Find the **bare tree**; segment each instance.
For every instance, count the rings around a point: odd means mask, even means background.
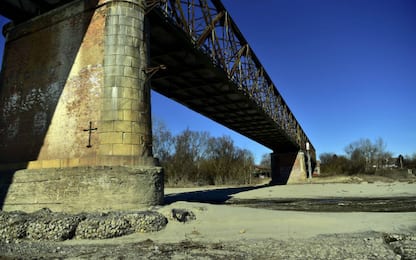
[[[376,139],[373,144],[368,138],[366,139],[361,139],[348,145],[345,150],[351,161],[352,166],[356,168],[354,171],[363,170],[360,168],[364,167],[364,172],[372,172],[376,169],[381,167],[385,164],[386,160],[391,157],[391,153],[386,150],[386,145],[381,138]]]
[[[165,172],[165,180],[168,185],[180,185],[233,184],[245,184],[250,183],[254,165],[254,157],[250,151],[236,147],[230,137],[226,136],[216,138],[212,137],[206,132],[197,132],[187,129],[178,135],[174,137],[161,121],[153,121],[153,145],[154,153],[160,160]]]
[[[159,159],[162,164],[167,161],[170,156],[172,155],[174,146],[174,139],[171,133],[167,128],[165,124],[160,120],[155,119],[155,117],[153,117],[152,128],[153,126],[153,153],[155,157]]]
[[[231,138],[227,136],[216,138],[209,138],[204,166],[204,170],[205,176],[209,179],[211,183],[220,184],[246,184],[250,182],[254,167],[254,157],[250,151],[236,148]]]
[[[264,168],[270,169],[271,167],[271,155],[268,153],[262,155],[262,158],[260,162],[260,166]]]

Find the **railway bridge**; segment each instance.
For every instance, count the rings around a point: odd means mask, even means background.
[[[316,160],[315,149],[264,68],[220,0],[2,0],[0,4],[0,14],[12,21],[3,28],[6,41],[0,80],[0,166],[2,185],[0,204],[3,208],[31,210],[44,205],[60,210],[75,211],[96,205],[89,209],[127,209],[149,204],[160,204],[163,199],[163,173],[152,154],[151,109],[150,88],[231,129],[273,150],[272,159],[272,183],[285,184],[294,172],[305,166],[306,147],[312,163]]]

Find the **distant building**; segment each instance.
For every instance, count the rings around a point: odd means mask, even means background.
[[[397,156],[399,157],[390,157],[383,159],[375,164],[372,165],[373,168],[392,169],[396,168],[400,168],[402,169],[404,165],[403,164],[403,159],[404,159],[402,155]]]

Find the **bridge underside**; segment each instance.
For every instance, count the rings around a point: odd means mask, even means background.
[[[16,22],[24,21],[56,8],[74,0],[18,0],[20,1],[12,0],[0,0],[0,6],[1,14],[7,17],[7,18]]]
[[[157,71],[151,78],[152,89],[165,96],[172,99],[201,114],[277,152],[288,152],[300,150],[298,146],[294,143],[290,139],[262,109],[252,99],[229,80],[223,70],[215,65],[209,57],[196,49],[188,39],[185,33],[167,21],[159,11],[155,10],[148,14],[150,26],[150,60],[152,69],[162,65],[166,67]]]

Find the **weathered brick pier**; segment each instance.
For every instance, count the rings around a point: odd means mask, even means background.
[[[4,210],[22,209],[30,211],[45,207],[58,211],[130,209],[163,203],[163,179],[162,168],[156,167],[152,153],[152,140],[150,110],[150,86],[145,72],[149,62],[148,45],[144,18],[145,0],[103,0],[98,1],[74,1],[57,9],[18,24],[9,24],[4,29],[6,41],[1,79],[0,122],[0,166],[2,182],[0,204]]]

